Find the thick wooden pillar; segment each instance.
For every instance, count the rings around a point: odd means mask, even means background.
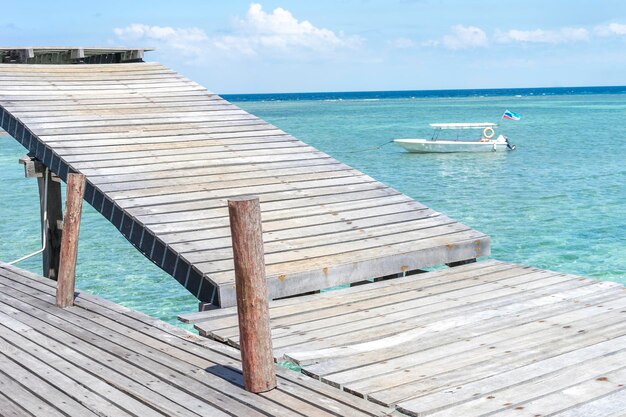
[[[78,241],[83,200],[85,185],[85,176],[81,174],[68,174],[67,183],[65,217],[64,230],[61,242],[60,261],[56,295],[56,305],[62,308],[74,305],[76,259],[77,261]]]
[[[45,248],[42,254],[43,260],[42,274],[47,277],[56,280],[58,276],[62,230],[62,223],[63,219],[62,214],[61,183],[59,178],[48,170],[47,173],[44,165],[33,157],[26,156],[20,159],[20,163],[25,166],[25,176],[37,178],[38,184],[40,203],[40,218],[42,237],[45,229],[46,241],[41,240]],[[47,219],[44,219],[44,215],[47,211]],[[46,193],[46,180],[48,181]]]
[[[241,197],[228,201],[233,250],[240,338],[240,344],[244,384],[246,390],[255,393],[268,391],[276,387],[276,379],[273,356],[269,317],[269,299],[265,271],[263,242],[259,199],[255,197]]]

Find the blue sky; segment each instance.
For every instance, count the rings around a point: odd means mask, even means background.
[[[146,60],[159,61],[219,93],[389,90],[612,85],[626,85],[626,0],[475,1],[429,0],[261,1],[130,1],[109,0],[105,2],[55,1],[6,1],[0,16],[0,43],[7,46],[44,45],[156,47],[157,51],[146,54]]]

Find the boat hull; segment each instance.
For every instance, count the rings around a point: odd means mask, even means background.
[[[393,141],[409,152],[416,153],[463,153],[461,152],[476,153],[501,152],[511,150],[508,146],[506,140],[474,141],[454,141],[442,140],[420,139],[397,139]]]

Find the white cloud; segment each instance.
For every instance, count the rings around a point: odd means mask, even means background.
[[[352,36],[347,36],[342,33],[336,33],[331,30],[317,27],[307,20],[300,21],[293,16],[291,12],[282,8],[276,8],[270,13],[265,12],[260,4],[254,2],[249,8],[245,17],[236,21],[234,34],[219,37],[213,40],[214,45],[222,49],[235,51],[249,55],[256,54],[262,50],[271,51],[305,50],[319,52],[325,52],[335,50],[339,48],[350,48],[360,45],[360,38]]]
[[[497,31],[495,37],[498,42],[506,43],[510,42],[531,43],[541,43],[556,44],[583,41],[589,40],[589,31],[584,28],[577,28],[565,27],[555,30],[545,30],[541,29],[529,30],[522,30],[512,29],[505,32]]]
[[[621,35],[621,36],[626,35],[626,24],[615,23],[611,23],[606,25],[598,26],[595,30],[598,35],[602,36]]]
[[[120,39],[126,41],[152,43],[165,50],[175,50],[189,58],[197,59],[206,55],[211,49],[214,54],[217,50],[248,56],[277,53],[283,55],[288,52],[290,57],[300,56],[312,53],[320,54],[344,48],[353,48],[361,44],[361,38],[354,36],[347,36],[340,32],[336,33],[331,30],[317,27],[307,20],[300,21],[289,11],[282,8],[276,8],[271,13],[265,12],[260,4],[252,3],[249,8],[245,17],[234,21],[231,33],[221,36],[211,37],[202,29],[194,27],[184,28],[174,28],[167,26],[152,26],[136,23],[123,28],[115,28],[114,33]]]
[[[468,49],[488,46],[488,39],[484,30],[474,26],[469,26],[457,25],[452,27],[452,33],[444,36],[440,40],[434,39],[425,41],[422,45],[435,47],[442,46],[451,50],[455,50]]]
[[[140,42],[154,42],[166,49],[175,49],[180,52],[189,57],[196,57],[200,55],[210,39],[203,30],[198,28],[178,28],[155,26],[151,26],[143,24],[132,24],[124,28],[115,28],[114,33],[121,39],[125,41]]]
[[[415,45],[414,41],[408,38],[402,37],[391,40],[389,43],[390,46],[397,49],[406,49],[414,47]]]

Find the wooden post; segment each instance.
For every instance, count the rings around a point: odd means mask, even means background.
[[[38,178],[38,183],[41,205],[40,215],[42,224],[42,231],[46,227],[46,236],[45,249],[42,254],[43,260],[43,275],[49,278],[56,280],[58,275],[62,229],[62,211],[61,188],[60,179],[54,175],[49,171],[47,171],[47,190],[46,207],[43,206],[46,176],[45,172],[42,178]],[[44,225],[44,208],[47,212],[47,218]]]
[[[79,233],[83,198],[85,186],[85,176],[81,174],[68,174],[66,196],[65,219],[61,244],[59,273],[56,294],[56,305],[62,308],[74,305],[75,277]]]
[[[62,212],[61,189],[60,179],[48,170],[47,172],[44,165],[33,157],[25,156],[20,159],[20,163],[25,166],[25,176],[28,178],[37,177],[40,201],[40,216],[42,236],[45,229],[46,242],[41,241],[45,248],[42,254],[43,262],[43,276],[56,280],[58,276],[61,237],[62,233]],[[44,212],[47,212],[47,221],[44,221]],[[46,194],[46,180],[48,181]]]
[[[242,197],[228,200],[234,260],[240,339],[244,385],[246,390],[255,393],[268,391],[276,387],[276,381],[269,319],[268,294],[265,271],[263,242],[259,199],[255,197]]]

